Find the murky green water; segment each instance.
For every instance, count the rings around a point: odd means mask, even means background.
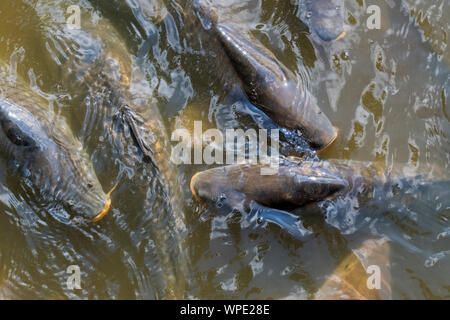
[[[375,162],[386,168],[420,172],[436,169],[444,177],[424,183],[403,183],[389,189],[380,189],[370,201],[365,202],[349,197],[328,203],[322,214],[305,216],[304,222],[315,234],[302,240],[294,239],[276,226],[260,225],[234,213],[226,215],[197,202],[189,191],[189,182],[195,171],[210,168],[206,165],[180,165],[176,183],[182,191],[177,197],[183,203],[187,229],[184,243],[189,259],[184,298],[311,298],[342,260],[365,239],[383,236],[390,240],[391,282],[393,299],[450,298],[450,184],[445,182],[449,165],[450,109],[448,103],[450,55],[447,47],[450,11],[447,0],[364,1],[344,0],[347,32],[343,39],[330,43],[315,42],[298,18],[293,1],[227,1],[218,4],[221,13],[231,14],[297,75],[317,98],[322,109],[339,130],[339,136],[332,146],[320,154],[320,158]],[[0,163],[0,294],[5,298],[166,298],[165,265],[156,248],[165,219],[154,219],[167,211],[167,203],[156,180],[157,172],[145,165],[137,165],[139,159],[129,147],[119,155],[105,136],[110,126],[98,113],[101,107],[89,105],[86,99],[95,97],[97,92],[87,92],[79,99],[80,92],[66,90],[68,84],[62,83],[64,65],[59,63],[54,52],[77,52],[78,43],[60,42],[65,36],[47,27],[60,24],[68,5],[75,4],[81,8],[81,23],[96,23],[104,16],[120,33],[148,83],[137,91],[148,93],[152,106],[158,107],[169,133],[181,125],[192,130],[194,120],[201,120],[204,128],[226,127],[257,128],[245,106],[230,107],[224,103],[224,81],[216,73],[224,68],[203,50],[184,26],[181,12],[172,7],[161,23],[156,10],[153,16],[145,15],[131,1],[56,1],[50,6],[46,1],[6,0],[0,4],[0,58],[36,91],[48,100],[56,116],[66,118],[89,154],[105,191],[119,180],[119,186],[113,195],[111,212],[97,225],[74,226],[36,204],[29,188],[7,170],[9,160],[2,157]],[[368,4],[379,4],[382,17],[381,30],[367,30]],[[66,268],[77,264],[81,271],[81,289],[68,290]],[[281,151],[287,155],[312,155],[304,143],[294,144],[282,140]],[[49,20],[40,22],[43,12],[51,13]]]

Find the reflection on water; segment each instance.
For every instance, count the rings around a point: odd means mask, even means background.
[[[194,298],[311,298],[348,254],[367,239],[384,237],[389,240],[393,298],[449,298],[448,270],[450,266],[450,200],[448,177],[450,124],[448,100],[450,61],[447,48],[449,6],[446,0],[377,1],[382,11],[382,30],[367,30],[367,1],[344,0],[347,36],[335,42],[324,43],[310,36],[308,27],[299,20],[298,5],[291,1],[257,0],[229,1],[218,4],[220,14],[231,16],[241,28],[247,29],[276,55],[317,98],[321,108],[340,131],[335,143],[320,154],[320,158],[371,162],[397,175],[384,185],[376,185],[368,198],[356,192],[302,211],[303,223],[315,234],[302,240],[294,239],[278,227],[258,223],[237,212],[220,213],[195,201],[189,190],[189,181],[195,172],[210,168],[206,165],[178,166],[178,173],[169,177],[181,190],[175,193],[186,221],[187,232],[182,234],[188,257],[184,296]],[[129,129],[113,121],[117,105],[98,96],[108,97],[109,91],[101,92],[93,81],[83,88],[71,85],[67,77],[70,53],[79,53],[90,62],[89,39],[69,38],[60,24],[66,17],[65,8],[73,3],[81,7],[81,23],[97,26],[90,33],[96,44],[112,36],[101,34],[112,27],[119,31],[117,37],[130,52],[136,77],[131,86],[132,98],[147,99],[142,105],[158,109],[168,133],[180,125],[192,129],[194,120],[202,120],[204,128],[255,128],[259,125],[273,126],[272,122],[250,106],[237,103],[232,107],[227,104],[231,78],[219,61],[207,54],[208,45],[202,35],[189,30],[189,18],[173,1],[152,1],[150,6],[140,7],[138,1],[106,1],[60,0],[49,6],[44,0],[1,1],[0,60],[48,102],[55,115],[66,118],[75,134],[85,146],[104,190],[120,182],[113,196],[111,212],[98,224],[82,225],[64,224],[33,200],[33,191],[8,169],[8,158],[0,157],[0,295],[8,298],[170,298],[172,267],[177,264],[175,236],[171,237],[174,222],[170,220],[171,207],[162,173],[144,160],[130,139]],[[286,155],[303,155],[317,159],[317,154],[292,132],[283,130],[280,151]],[[66,268],[71,265],[80,265],[81,290],[68,290]],[[112,47],[98,47],[99,52],[123,53],[115,39]],[[109,135],[117,126],[125,131],[125,137]],[[421,178],[423,172],[430,172],[439,179]],[[102,103],[109,104],[110,111],[101,110]],[[104,21],[111,25],[102,30]]]

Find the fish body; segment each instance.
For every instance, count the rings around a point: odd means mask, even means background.
[[[165,276],[165,289],[162,295],[167,298],[182,298],[184,294],[186,259],[184,254],[183,241],[186,228],[179,190],[177,169],[170,159],[170,144],[160,112],[152,99],[151,92],[146,78],[127,47],[126,42],[116,28],[94,8],[88,4],[81,11],[82,18],[80,28],[74,28],[65,24],[65,11],[70,5],[70,1],[61,0],[50,3],[43,1],[36,9],[44,29],[50,38],[48,42],[54,60],[60,64],[60,84],[64,90],[70,93],[74,104],[78,104],[91,127],[85,128],[104,135],[114,151],[114,157],[128,166],[148,175],[154,173],[155,177],[132,176],[130,183],[135,185],[135,193],[142,192],[144,199],[142,216],[150,217],[158,259]],[[168,208],[153,213],[153,199],[148,194],[149,185],[140,183],[142,179],[151,183],[159,181],[158,185]],[[74,117],[79,117],[80,111],[74,110]],[[55,23],[56,19],[63,23]]]
[[[327,279],[315,295],[315,299],[320,300],[387,300],[392,299],[391,286],[390,259],[390,246],[386,239],[369,239],[364,241],[361,245],[350,254],[342,260],[332,274],[327,277]]]
[[[268,165],[256,164],[239,164],[215,168],[200,172],[194,175],[190,183],[191,190],[196,198],[220,208],[235,209],[246,212],[250,209],[250,216],[256,215],[260,219],[277,225],[295,237],[300,238],[312,233],[301,224],[298,216],[285,211],[298,207],[333,198],[348,187],[346,180],[334,174],[325,168],[317,168],[314,162],[301,162],[296,159],[286,158],[281,160],[277,172],[271,175],[261,175],[261,168],[269,169]]]
[[[124,125],[129,127],[132,138],[130,142],[138,146],[143,159],[148,158],[161,174],[169,189],[176,179],[177,171],[174,165],[170,162],[170,145],[165,126],[159,111],[152,100],[146,84],[145,76],[134,62],[124,40],[108,19],[100,16],[92,7],[89,12],[84,12],[86,18],[80,29],[71,28],[63,24],[51,23],[50,15],[55,13],[55,9],[60,9],[61,15],[64,16],[64,8],[70,3],[64,0],[51,4],[44,3],[37,7],[38,13],[49,35],[54,36],[52,41],[66,44],[67,51],[55,51],[61,64],[60,82],[63,88],[71,94],[73,99],[83,107],[83,101],[91,99],[87,107],[96,107],[96,110],[84,110],[88,113],[93,112],[88,116],[98,117],[90,121],[102,121],[104,126],[100,129],[105,129],[112,139],[121,133],[112,125],[118,118],[124,120]],[[114,144],[119,154],[126,153],[124,140],[119,141],[123,143]],[[176,211],[180,215],[179,220],[183,220],[181,209]]]
[[[261,174],[262,167],[269,169],[269,165],[261,164],[240,164],[214,168],[196,173],[191,180],[191,190],[196,198],[216,206],[226,205],[226,209],[233,209],[244,210],[250,202],[261,217],[280,226],[296,236],[302,236],[307,233],[304,229],[301,233],[293,232],[299,228],[293,228],[293,224],[299,225],[299,216],[289,213],[295,209],[307,208],[308,205],[336,198],[355,198],[361,204],[384,195],[388,192],[390,198],[396,194],[399,186],[417,185],[429,181],[436,181],[427,173],[421,175],[416,173],[398,172],[383,169],[372,163],[353,161],[342,161],[338,160],[320,161],[305,160],[294,157],[280,159],[278,170],[272,175]]]
[[[316,168],[315,162],[298,163],[288,158],[281,160],[277,172],[271,175],[261,174],[261,169],[268,166],[261,164],[238,164],[215,168],[197,173],[191,180],[191,190],[197,198],[217,201],[220,196],[225,194],[242,193],[247,198],[255,201],[265,206],[281,209],[288,208],[294,208],[316,202],[333,197],[348,186],[346,181],[325,168]]]
[[[241,36],[246,33],[235,32],[232,27],[224,23],[217,26],[217,32],[228,55],[241,78],[245,91],[251,102],[261,109],[276,123],[287,128],[300,130],[303,136],[314,149],[324,149],[336,139],[337,132],[326,115],[320,109],[311,93],[297,82],[293,74],[286,67],[282,65],[270,51],[249,37]]]
[[[215,71],[222,80],[228,83],[229,90],[242,95],[241,99],[247,100],[271,118],[277,125],[290,129],[298,129],[313,148],[320,150],[331,144],[337,138],[337,132],[325,114],[319,108],[316,101],[307,88],[301,85],[290,70],[285,67],[275,56],[256,39],[249,34],[248,30],[244,30],[226,16],[221,17],[218,11],[206,1],[200,0],[192,4],[188,3],[182,7],[185,14],[186,29],[193,30],[189,38],[200,37],[202,49],[211,52],[211,56],[215,57]]]
[[[216,200],[217,196],[223,193],[232,193],[237,192],[242,193],[247,197],[262,204],[276,208],[287,208],[298,207],[332,198],[341,193],[344,197],[349,193],[354,192],[361,196],[369,194],[376,188],[382,187],[387,184],[410,178],[420,180],[432,179],[430,173],[419,174],[415,172],[397,172],[398,170],[387,170],[369,162],[353,161],[345,161],[333,159],[325,161],[305,160],[295,157],[281,157],[276,173],[269,175],[261,174],[263,168],[269,169],[270,164],[239,164],[219,167],[196,173],[191,180],[191,191],[198,198]]]

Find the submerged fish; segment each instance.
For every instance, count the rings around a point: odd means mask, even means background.
[[[248,204],[259,218],[278,225],[296,237],[301,237],[311,232],[300,225],[298,217],[284,210],[298,207],[332,198],[348,186],[346,180],[324,168],[316,168],[315,162],[300,162],[290,158],[281,160],[276,175],[262,175],[260,169],[269,165],[251,164],[233,165],[211,169],[195,174],[191,181],[190,188],[195,197],[217,205],[243,210]]]
[[[90,221],[95,221],[103,216],[109,210],[111,202],[110,195],[104,193],[90,162],[89,158],[81,144],[75,137],[66,122],[61,119],[54,119],[49,109],[49,103],[21,81],[11,82],[3,74],[0,78],[0,151],[4,158],[8,160],[12,167],[18,169],[22,176],[37,189],[43,201],[51,205],[60,205],[77,218],[81,217]]]
[[[194,1],[194,4],[186,3],[181,10],[185,13],[185,29],[192,30],[191,39],[195,36],[202,38],[202,49],[207,49],[211,51],[210,55],[215,56],[215,70],[220,78],[232,83],[229,89],[237,100],[248,101],[270,117],[274,122],[283,127],[300,130],[303,136],[313,148],[321,150],[331,144],[337,138],[337,132],[325,114],[321,111],[312,95],[274,55],[257,40],[246,31],[240,29],[226,17],[220,17],[217,11],[205,1]]]
[[[286,159],[280,163],[276,174],[270,175],[261,174],[261,169],[267,165],[240,164],[215,168],[204,171],[198,173],[192,178],[191,189],[195,196],[201,198],[211,197],[211,195],[237,192],[245,194],[248,198],[256,201],[266,206],[280,208],[296,207],[319,201],[334,195],[347,186],[345,180],[323,168],[315,168],[313,163],[304,162],[300,165],[290,159]]]
[[[390,252],[390,246],[386,239],[369,239],[364,241],[361,245],[348,256],[342,260],[334,272],[330,275],[322,286],[315,295],[315,299],[322,300],[384,300],[392,298],[391,293]]]
[[[311,232],[300,225],[299,216],[286,211],[291,211],[295,208],[302,208],[309,204],[332,199],[337,196],[354,199],[361,205],[372,199],[390,199],[398,194],[398,188],[403,185],[410,194],[408,179],[412,180],[412,186],[417,186],[430,180],[431,176],[427,174],[422,175],[414,173],[394,172],[389,172],[369,163],[354,161],[343,162],[338,160],[322,161],[311,161],[293,157],[281,159],[277,173],[273,175],[261,175],[261,169],[270,165],[252,164],[241,164],[215,168],[200,172],[194,175],[191,181],[191,191],[197,199],[221,206],[226,205],[226,209],[236,209],[244,211],[249,206],[257,216],[269,222],[275,223],[285,230],[297,237],[301,237]]]
[[[81,13],[83,18],[79,29],[64,23],[66,10],[70,5],[70,1],[60,0],[49,3],[42,1],[36,8],[44,29],[50,38],[48,44],[54,60],[60,64],[60,84],[84,110],[90,127],[86,130],[100,131],[114,150],[115,157],[130,167],[140,171],[142,175],[150,175],[155,172],[156,177],[138,176],[129,177],[131,185],[135,185],[135,193],[142,192],[143,202],[143,216],[148,217],[154,236],[155,248],[162,270],[165,274],[166,286],[162,294],[169,298],[182,298],[184,294],[185,271],[186,265],[183,244],[185,229],[184,215],[177,183],[177,169],[170,161],[170,144],[159,110],[151,98],[151,92],[147,80],[129,51],[124,40],[117,29],[95,9],[87,4]],[[160,193],[167,203],[168,210],[159,207],[159,212],[152,212],[155,199],[148,195],[149,184],[159,180]],[[159,266],[151,266],[156,270]],[[80,111],[75,110],[75,116]],[[143,186],[141,180],[146,181]]]
[[[298,0],[298,11],[300,19],[310,28],[310,31],[324,41],[331,41],[339,39],[345,36],[343,5],[344,7],[343,0]]]

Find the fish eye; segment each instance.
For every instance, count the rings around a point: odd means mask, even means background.
[[[12,143],[18,146],[22,146],[27,147],[32,145],[32,143],[28,137],[24,135],[22,131],[15,125],[11,125],[6,128],[4,128],[4,130],[5,134]]]
[[[88,188],[91,189],[92,189],[94,185],[93,184],[92,182],[88,182],[87,185]]]

